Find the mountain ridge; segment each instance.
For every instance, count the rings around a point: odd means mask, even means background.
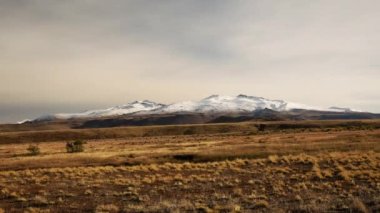
[[[155,114],[198,113],[216,113],[247,113],[259,110],[267,109],[279,112],[283,112],[296,109],[321,111],[342,112],[356,112],[348,108],[336,107],[324,108],[291,102],[287,102],[283,100],[273,100],[255,96],[250,96],[242,94],[235,96],[225,96],[215,94],[197,101],[185,101],[168,104],[163,104],[148,100],[138,101],[134,101],[126,104],[103,109],[93,110],[89,110],[77,113],[67,113],[47,114],[36,118],[32,120],[27,119],[18,123],[33,122],[59,120],[82,119],[95,119],[119,116],[132,115],[140,115],[147,116]]]

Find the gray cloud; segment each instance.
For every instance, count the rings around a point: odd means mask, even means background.
[[[130,1],[113,0],[109,1],[94,0],[90,1],[5,0],[0,2],[0,120],[12,121],[44,113],[49,105],[49,113],[66,110],[56,106],[67,106],[71,110],[118,104],[138,99],[150,99],[167,103],[189,99],[198,99],[213,93],[232,94],[244,93],[278,99],[282,99],[323,106],[338,105],[379,112],[380,103],[370,100],[360,101],[353,94],[364,94],[360,97],[377,97],[379,93],[380,75],[378,63],[380,46],[379,1],[356,1],[351,0],[323,1],[301,1],[297,0],[285,1],[226,1],[222,0],[184,1],[165,0],[153,1],[138,0]],[[33,106],[33,110],[29,110],[19,106]]]

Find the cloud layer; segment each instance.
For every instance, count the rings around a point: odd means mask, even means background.
[[[230,95],[242,93],[323,106],[339,105],[380,113],[380,51],[379,1],[353,1],[347,0],[327,1],[270,1],[225,1],[221,0],[183,1],[165,0],[149,1],[141,0],[127,1],[117,0],[104,1],[98,0],[86,1],[6,0],[0,2],[0,121],[8,122],[36,116],[42,113],[52,113],[64,110],[75,111],[124,103],[137,99],[147,99],[167,103],[190,99],[199,99],[214,93]]]

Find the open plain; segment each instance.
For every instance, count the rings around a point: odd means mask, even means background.
[[[376,212],[380,211],[380,120],[338,120],[334,121],[304,121],[252,122],[217,124],[128,127],[89,129],[73,129],[64,126],[24,127],[1,126],[0,138],[0,211],[9,212]],[[75,140],[86,141],[84,153],[66,153],[66,142]],[[39,146],[40,153],[32,156],[26,149],[31,145]]]

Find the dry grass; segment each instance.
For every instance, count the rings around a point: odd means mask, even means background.
[[[302,129],[281,131],[275,130],[247,135],[245,130],[222,133],[186,135],[137,136],[114,139],[103,139],[89,140],[84,153],[66,154],[65,141],[56,140],[38,143],[42,153],[37,156],[27,156],[26,149],[30,143],[5,143],[0,145],[0,208],[7,212],[184,212],[256,212],[338,212],[375,212],[380,211],[380,130],[357,130],[335,129],[330,126],[328,134],[322,129]],[[126,129],[120,128],[111,130],[122,132]],[[138,134],[144,131],[135,128]],[[2,135],[14,134],[9,132]]]
[[[246,136],[244,132],[231,134],[189,135],[158,136],[146,137],[131,137],[123,139],[107,139],[89,140],[84,153],[67,154],[65,147],[66,141],[40,142],[39,147],[42,153],[38,156],[29,156],[26,150],[30,143],[7,143],[0,146],[0,169],[15,169],[61,167],[115,165],[131,165],[170,162],[205,162],[241,158],[265,158],[272,155],[270,160],[275,161],[276,156],[301,153],[310,153],[358,150],[368,151],[366,150],[380,151],[378,144],[380,136],[380,130],[370,130],[340,131],[330,131],[328,135],[322,131],[290,133],[276,132]],[[358,142],[352,143],[350,139],[354,139]],[[342,179],[346,175],[342,172]],[[322,175],[316,173],[317,177]],[[265,143],[260,142],[265,139]]]
[[[263,159],[223,161],[204,163],[172,163],[132,166],[108,166],[40,169],[0,172],[0,182],[3,187],[0,199],[0,207],[7,209],[13,208],[17,212],[29,207],[44,209],[49,209],[55,212],[64,207],[68,211],[76,211],[117,212],[117,210],[151,212],[164,210],[181,212],[192,209],[205,210],[248,211],[258,210],[271,212],[280,209],[293,211],[303,209],[314,210],[323,206],[326,210],[333,211],[349,210],[366,211],[376,210],[379,205],[380,176],[379,172],[380,154],[373,152],[337,152],[332,155],[326,154],[307,155],[303,154],[280,157],[276,163]],[[350,165],[356,165],[355,170],[346,167],[347,172],[351,174],[350,181],[340,178],[340,169],[333,162],[337,162],[350,160]],[[332,170],[333,176],[316,180],[311,159],[317,160],[322,174],[324,170]],[[372,162],[376,167],[369,166],[368,162]],[[360,171],[357,167],[364,167]],[[288,163],[282,160],[286,158]]]

